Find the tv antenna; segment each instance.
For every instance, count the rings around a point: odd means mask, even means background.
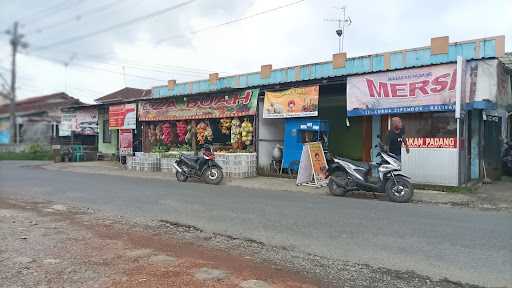
[[[332,22],[337,22],[338,24],[338,29],[336,29],[336,35],[338,36],[339,40],[339,47],[338,52],[340,52],[344,51],[344,45],[345,27],[351,25],[352,21],[350,17],[346,15],[346,6],[341,6],[343,7],[332,7],[338,10],[342,13],[339,14],[337,19],[324,19],[325,21]]]

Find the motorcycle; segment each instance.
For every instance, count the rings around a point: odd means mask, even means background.
[[[172,164],[176,170],[176,179],[180,182],[186,182],[190,177],[197,178],[208,184],[212,184],[216,185],[221,183],[223,179],[223,172],[222,168],[215,160],[215,155],[212,146],[206,144],[201,151],[202,156],[180,155],[179,158]]]
[[[509,176],[512,176],[512,141],[509,141],[505,143],[505,148],[503,152],[502,161],[502,169],[505,174]]]
[[[327,172],[329,176],[328,187],[330,194],[337,196],[344,196],[349,192],[361,190],[376,193],[384,193],[387,199],[393,202],[405,203],[410,201],[413,197],[414,189],[410,181],[410,178],[401,172],[401,163],[396,156],[389,152],[385,152],[384,146],[381,142],[378,146],[380,151],[377,155],[381,160],[377,163],[368,163],[355,161],[345,158],[329,156]],[[374,177],[370,176],[372,167],[376,167],[378,171],[378,177]]]

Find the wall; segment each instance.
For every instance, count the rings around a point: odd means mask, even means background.
[[[103,120],[105,119],[105,115],[106,111],[104,110],[100,110],[99,113],[98,122],[99,126],[98,143],[98,151],[105,154],[117,154],[118,140],[117,130],[112,130],[112,134],[111,143],[104,143],[103,140]]]
[[[409,154],[406,153],[405,148],[402,148],[402,170],[404,174],[412,178],[412,183],[454,186],[458,186],[458,149],[453,149],[441,148],[437,149],[431,148],[411,148]],[[434,161],[424,161],[427,159],[431,159]]]
[[[263,118],[263,101],[259,101],[258,106],[258,148],[258,168],[263,169],[268,169],[270,164],[272,160],[272,152],[276,144],[283,145],[284,127],[284,119],[267,119]]]

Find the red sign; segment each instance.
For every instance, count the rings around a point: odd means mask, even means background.
[[[256,109],[259,89],[253,89],[226,95],[207,95],[191,97],[179,97],[156,101],[139,102],[139,121],[185,120],[190,119],[203,119],[214,118],[235,117],[249,115],[256,115]]]
[[[133,149],[133,139],[132,130],[130,129],[120,129],[119,132],[119,142],[120,154],[123,155],[128,155],[132,153]]]
[[[410,148],[457,148],[457,141],[456,137],[434,137],[430,138],[426,137],[418,137],[414,138],[407,138],[407,143]]]
[[[136,129],[136,104],[122,104],[120,105],[114,105],[109,107],[109,129]]]

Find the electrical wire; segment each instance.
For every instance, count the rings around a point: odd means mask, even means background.
[[[289,3],[266,10],[242,17],[218,24],[201,28],[196,30],[191,31],[187,34],[197,34],[206,31],[229,25],[240,22],[262,15],[292,6],[293,6],[305,1],[306,0],[301,0]],[[173,39],[182,38],[188,35],[184,33],[179,33],[181,34],[177,34],[163,38],[157,41],[157,46],[163,43]]]
[[[93,37],[97,35],[109,32],[113,30],[117,29],[150,19],[164,14],[188,5],[196,1],[197,0],[186,0],[188,1],[181,2],[175,5],[138,17],[98,30],[77,36],[71,37],[67,39],[62,40],[51,43],[44,46],[36,47],[33,51],[44,50],[58,46],[66,45],[72,43]]]
[[[41,33],[52,29],[73,22],[81,21],[84,17],[103,12],[107,11],[115,6],[121,2],[126,2],[123,0],[115,0],[110,2],[109,2],[100,6],[97,6],[68,18],[58,21],[27,31],[25,34],[28,35],[36,33]]]
[[[51,16],[62,12],[71,8],[76,8],[76,6],[81,4],[89,0],[78,0],[74,1],[68,0],[64,0],[66,1],[62,1],[57,4],[44,9],[42,9],[35,13],[20,18],[18,21],[31,20],[35,18],[47,18]]]

